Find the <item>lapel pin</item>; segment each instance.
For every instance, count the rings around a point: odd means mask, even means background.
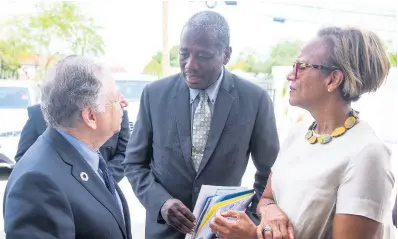
[[[81,171],[80,176],[83,181],[88,181],[89,178],[86,172],[82,172]]]

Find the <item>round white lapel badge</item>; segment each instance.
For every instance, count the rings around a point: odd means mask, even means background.
[[[81,171],[80,176],[83,181],[88,181],[89,178],[86,172],[82,172]]]

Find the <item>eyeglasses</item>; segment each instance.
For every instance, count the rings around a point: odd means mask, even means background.
[[[336,67],[331,67],[324,65],[311,64],[307,63],[301,62],[296,61],[293,65],[294,75],[295,75],[295,79],[297,79],[297,74],[299,70],[305,70],[306,68],[310,68],[324,70],[330,71],[337,70],[339,69]]]

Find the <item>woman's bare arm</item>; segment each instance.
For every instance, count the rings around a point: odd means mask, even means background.
[[[379,232],[382,227],[381,223],[365,217],[361,216],[345,214],[336,214],[334,218],[333,225],[332,239],[378,239]]]
[[[256,211],[258,215],[261,215],[261,208],[270,203],[273,203],[274,201],[271,185],[272,175],[272,173],[270,173],[266,186],[260,200],[258,204],[257,209]]]
[[[333,221],[332,239],[380,239],[380,230],[384,230],[382,224],[389,202],[394,184],[394,177],[391,170],[390,158],[391,153],[385,145],[380,142],[375,143],[371,142],[357,154],[353,156],[347,166],[337,191],[336,212]]]

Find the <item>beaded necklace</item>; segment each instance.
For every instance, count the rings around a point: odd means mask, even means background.
[[[352,109],[349,113],[348,117],[345,121],[343,126],[338,127],[333,131],[331,135],[327,134],[323,134],[317,135],[314,131],[317,125],[315,120],[309,128],[305,136],[306,139],[309,143],[314,144],[318,142],[318,143],[323,144],[327,144],[332,141],[333,138],[339,137],[341,136],[347,131],[357,124],[359,120],[358,112]]]

